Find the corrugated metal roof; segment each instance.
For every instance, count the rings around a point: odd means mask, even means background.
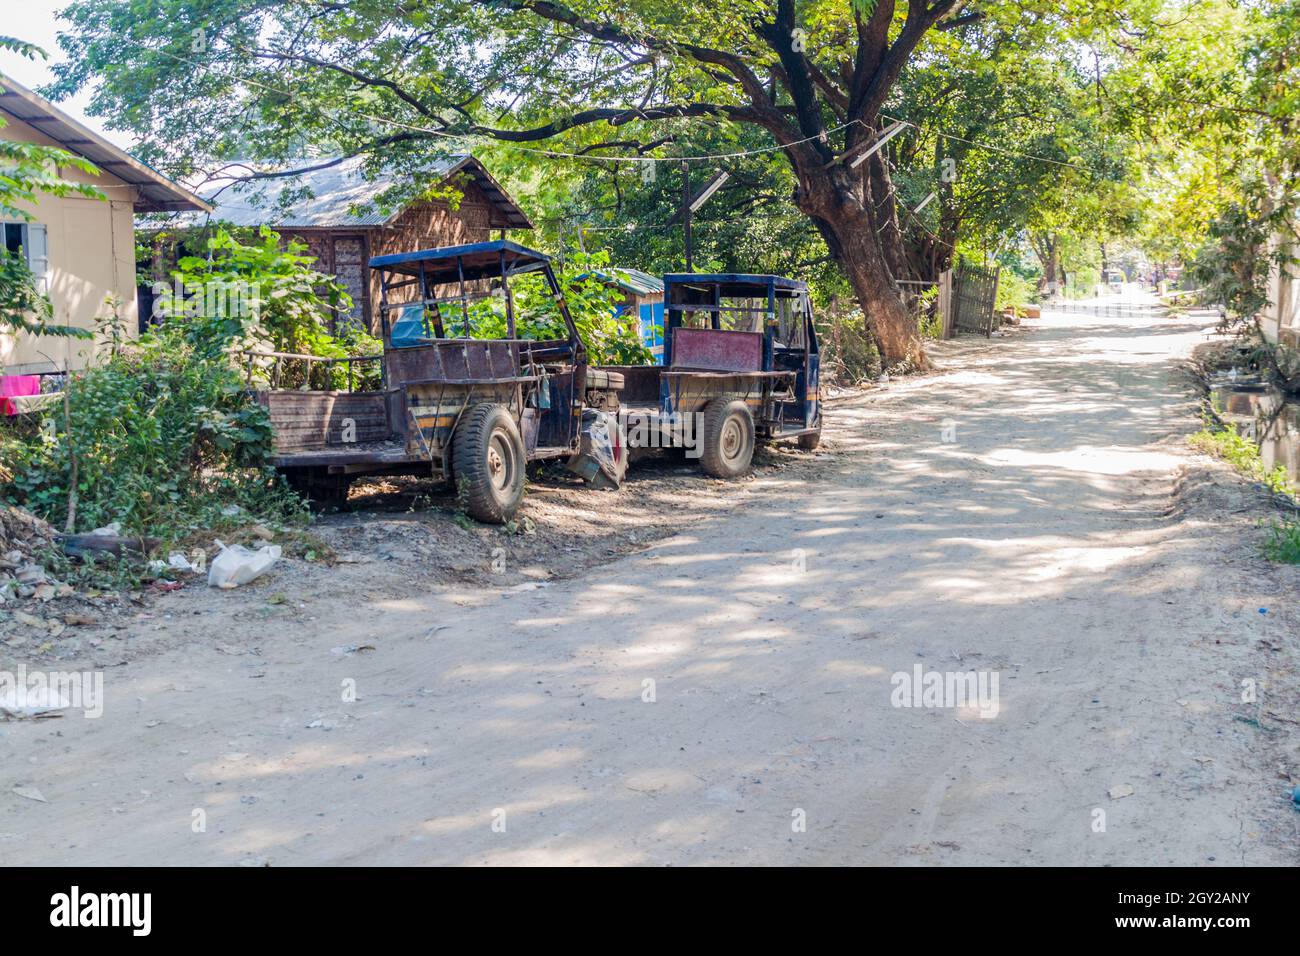
[[[330,160],[301,161],[288,167],[334,163],[296,176],[245,181],[234,184],[215,182],[200,190],[215,206],[213,217],[240,226],[268,226],[286,228],[372,227],[386,224],[406,207],[384,208],[377,204],[378,197],[397,183],[392,173],[370,179],[363,174],[364,157],[356,156],[337,162]],[[489,224],[492,228],[532,228],[532,223],[477,159],[468,155],[454,155],[433,160],[427,169],[432,176],[444,181],[460,172],[470,176],[486,195],[493,206]],[[280,192],[284,189],[306,189],[311,195],[284,209],[279,204]]]
[[[599,277],[625,291],[639,295],[663,294],[664,286],[660,278],[639,270],[623,267],[616,267],[609,270],[595,273]]]
[[[69,116],[47,100],[6,76],[0,74],[0,110],[35,128],[71,152],[87,159],[102,170],[140,189],[139,198],[134,207],[136,213],[195,210],[205,211],[210,208],[204,200],[147,166]]]

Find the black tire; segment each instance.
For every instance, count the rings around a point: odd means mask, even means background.
[[[701,466],[708,475],[720,478],[735,478],[747,473],[751,467],[756,441],[755,427],[752,414],[743,400],[717,399],[708,403],[704,410]]]
[[[797,444],[800,449],[806,451],[811,451],[816,450],[819,446],[821,438],[821,425],[819,423],[815,432],[804,434],[797,437]]]
[[[453,437],[452,464],[457,491],[462,505],[470,516],[485,523],[502,524],[514,517],[523,499],[526,467],[524,447],[517,427],[508,409],[503,406],[485,403],[472,406],[463,414]]]

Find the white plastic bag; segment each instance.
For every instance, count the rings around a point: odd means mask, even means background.
[[[265,573],[281,556],[282,550],[278,545],[263,546],[255,551],[239,545],[229,546],[218,540],[216,543],[222,550],[209,566],[208,586],[229,589],[248,583]]]

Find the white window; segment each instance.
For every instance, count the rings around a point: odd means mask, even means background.
[[[48,279],[49,267],[47,230],[45,225],[36,223],[2,222],[4,247],[10,254],[22,254],[31,270],[38,280],[42,291],[48,292]]]

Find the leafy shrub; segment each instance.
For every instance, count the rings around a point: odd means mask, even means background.
[[[64,403],[50,407],[33,434],[11,439],[5,453],[13,457],[8,497],[59,527],[65,527],[73,485],[76,490],[75,530],[82,532],[118,521],[126,534],[155,536],[171,542],[218,523],[222,510],[233,504],[265,520],[295,519],[303,513],[300,501],[283,487],[268,463],[273,446],[268,414],[245,390],[238,369],[224,356],[208,356],[189,341],[182,326],[167,325],[113,351],[102,364],[69,376]]]
[[[652,355],[639,339],[635,316],[616,314],[623,294],[598,276],[610,264],[608,251],[572,254],[561,264],[557,277],[579,337],[585,346],[590,364],[644,365],[653,363]],[[513,297],[517,338],[549,340],[568,338],[562,316],[543,275],[532,273],[510,279],[510,290]],[[495,294],[472,304],[469,311],[471,337],[485,339],[506,337],[505,296]],[[453,305],[451,320],[445,329],[448,335],[463,334],[463,325]]]
[[[1271,522],[1266,526],[1267,536],[1263,546],[1263,552],[1269,560],[1283,563],[1300,564],[1300,520],[1290,516]]]
[[[1246,201],[1233,203],[1209,225],[1210,240],[1197,251],[1190,268],[1194,281],[1203,288],[1208,300],[1224,305],[1224,328],[1235,330],[1253,326],[1259,313],[1268,305],[1268,276],[1275,259],[1267,251],[1275,224],[1261,211],[1259,194],[1248,185],[1246,191]]]
[[[209,240],[207,257],[185,256],[178,261],[174,286],[161,288],[155,307],[165,323],[180,325],[190,346],[209,358],[230,351],[280,352],[334,358],[380,354],[383,344],[362,330],[345,323],[337,336],[330,332],[332,322],[353,307],[350,296],[334,277],[314,269],[315,258],[305,254],[307,246],[296,239],[284,244],[278,234],[263,225],[257,242],[246,244],[222,228]],[[281,387],[344,388],[347,380],[346,364],[281,362]],[[355,363],[355,384],[365,387],[378,386],[379,363]],[[273,363],[259,359],[253,367],[264,373]]]
[[[1035,296],[1036,292],[1035,285],[1028,279],[1007,267],[1000,272],[995,301],[995,310],[1000,310],[1010,307],[1019,307],[1029,304]]]
[[[822,384],[846,386],[857,384],[878,377],[883,369],[874,341],[866,330],[861,310],[846,300],[833,299],[815,311],[815,322],[820,351],[820,375]]]
[[[1235,426],[1231,424],[1215,431],[1212,423],[1208,422],[1202,430],[1192,435],[1189,440],[1194,448],[1225,460],[1246,477],[1259,482],[1275,493],[1292,496],[1295,492],[1285,468],[1280,465],[1270,470],[1266,468],[1261,458],[1258,446],[1249,438],[1239,433]]]
[[[40,290],[37,278],[32,272],[24,256],[12,254],[5,249],[0,249],[0,333],[26,333],[35,335],[62,336],[86,338],[91,335],[90,331],[76,327],[52,324],[53,308],[50,298]]]

